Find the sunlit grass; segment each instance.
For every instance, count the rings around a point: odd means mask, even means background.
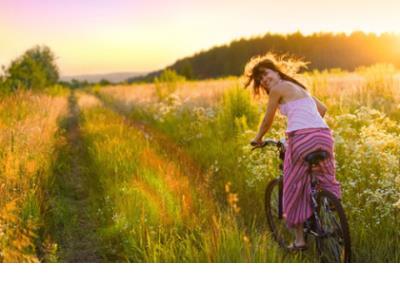
[[[38,244],[42,243],[39,247],[43,250],[53,251],[53,245],[43,236],[39,236],[39,230],[42,225],[42,210],[45,205],[44,189],[49,169],[55,133],[57,129],[57,121],[64,112],[66,105],[65,98],[57,97],[37,96],[27,93],[23,93],[15,96],[3,99],[0,105],[0,153],[1,157],[0,168],[0,232],[0,260],[4,262],[30,262],[39,260]],[[41,253],[45,255],[46,251]]]
[[[158,142],[147,140],[143,132],[124,121],[123,117],[102,108],[93,108],[84,112],[82,129],[92,157],[95,158],[98,173],[106,190],[105,194],[107,197],[105,207],[112,209],[112,217],[108,227],[102,229],[98,232],[110,244],[103,249],[112,252],[111,241],[119,240],[118,259],[130,261],[160,262],[171,261],[176,262],[201,261],[205,262],[236,261],[276,261],[284,259],[272,246],[268,252],[264,252],[269,246],[257,245],[262,252],[257,254],[249,245],[251,238],[247,236],[245,228],[241,227],[234,196],[226,196],[229,201],[225,207],[215,205],[216,201],[200,191],[205,190],[181,169],[185,167],[184,161],[175,160],[165,156],[158,148],[163,146],[153,145]],[[263,232],[264,241],[270,238]]]
[[[323,101],[328,107],[326,118],[328,125],[333,129],[336,143],[337,177],[342,182],[345,208],[349,218],[353,242],[354,257],[356,261],[400,261],[400,251],[391,247],[400,240],[396,231],[399,212],[395,205],[400,198],[400,135],[399,120],[400,88],[398,72],[389,65],[377,65],[371,67],[358,69],[355,73],[337,71],[308,73],[303,75],[303,79],[310,88],[311,93]],[[193,104],[191,100],[199,90],[195,88],[186,89],[185,93],[181,93],[188,85],[181,84],[173,95],[175,99],[167,103],[159,102],[153,97],[145,102],[133,99],[127,93],[119,94],[119,87],[114,87],[112,95],[108,96],[107,89],[96,90],[103,100],[113,103],[133,120],[145,122],[149,126],[167,136],[178,144],[197,162],[205,173],[210,173],[209,190],[214,196],[219,208],[235,203],[240,223],[234,225],[242,229],[250,226],[252,231],[265,231],[265,219],[263,213],[263,191],[267,181],[276,175],[278,164],[277,155],[272,149],[261,152],[251,152],[248,143],[255,134],[256,127],[251,125],[255,111],[261,120],[265,108],[265,101],[251,103],[247,98],[249,94],[234,88],[236,80],[231,78],[231,83],[208,98],[216,98],[203,104]],[[284,135],[285,120],[278,114],[273,127],[268,136],[278,138]],[[228,182],[231,193],[227,197],[224,193]],[[242,97],[236,102],[235,96]]]
[[[63,238],[78,246],[83,233],[79,223],[94,225],[84,242],[86,248],[92,247],[97,257],[105,261],[156,262],[304,262],[315,261],[314,256],[289,254],[278,248],[268,232],[264,215],[263,194],[267,181],[278,175],[278,157],[275,150],[251,151],[248,142],[253,138],[267,103],[265,98],[255,99],[238,85],[237,78],[218,80],[177,82],[170,93],[158,90],[153,84],[137,84],[121,86],[97,87],[90,91],[77,91],[69,98],[79,112],[67,114],[66,88],[58,87],[48,90],[49,96],[26,93],[4,98],[0,104],[0,260],[21,262],[74,260],[74,253],[61,242]],[[398,262],[400,258],[398,225],[400,196],[400,80],[398,71],[388,64],[357,69],[354,73],[333,70],[326,72],[311,72],[302,75],[311,92],[329,107],[325,120],[334,132],[338,179],[343,186],[343,203],[350,222],[354,260],[361,262]],[[267,137],[282,138],[285,130],[285,119],[279,113]]]

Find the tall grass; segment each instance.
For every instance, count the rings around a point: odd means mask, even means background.
[[[396,204],[400,197],[400,131],[397,105],[400,101],[400,88],[397,76],[390,66],[380,65],[361,69],[354,73],[326,72],[303,75],[311,91],[328,106],[327,122],[334,132],[336,143],[337,177],[342,183],[345,208],[350,220],[355,261],[365,262],[374,261],[400,261],[400,249],[392,246],[399,241],[398,226],[399,213]],[[166,135],[187,151],[201,166],[204,171],[210,173],[210,190],[215,196],[220,206],[224,204],[225,188],[228,182],[231,190],[237,198],[240,210],[237,214],[242,220],[244,226],[254,225],[253,230],[264,230],[265,221],[262,202],[263,192],[266,182],[277,174],[278,159],[273,149],[262,152],[251,152],[248,143],[254,136],[256,129],[255,121],[260,121],[265,109],[265,102],[260,102],[258,106],[249,98],[249,94],[239,88],[226,89],[222,100],[217,100],[205,107],[187,104],[191,95],[189,90],[185,99],[166,109],[152,103],[141,104],[131,101],[129,106],[124,98],[119,98],[117,92],[111,97],[101,90],[102,97],[113,102],[117,105],[124,104],[124,112],[130,112],[130,119],[144,122]],[[283,137],[285,129],[285,119],[278,114],[268,137]]]
[[[263,194],[267,181],[278,175],[278,155],[274,149],[252,152],[248,142],[254,137],[268,102],[263,98],[257,100],[239,86],[236,78],[195,82],[175,81],[167,83],[98,87],[93,92],[97,98],[82,91],[70,96],[68,115],[66,96],[68,90],[59,86],[47,91],[50,96],[23,94],[3,98],[0,106],[0,261],[47,261],[84,260],[151,262],[301,262],[316,261],[311,255],[289,255],[279,249],[268,233],[264,215]],[[398,73],[390,64],[359,68],[355,73],[336,71],[310,73],[302,75],[311,92],[329,107],[325,120],[334,132],[338,179],[342,184],[344,206],[349,219],[353,244],[354,260],[361,262],[399,262],[400,258],[398,225],[400,198],[400,87]],[[284,136],[286,121],[278,112],[268,137],[279,138]]]
[[[42,213],[46,197],[43,197],[45,184],[49,171],[51,156],[58,119],[65,111],[66,103],[64,98],[56,97],[36,96],[26,93],[4,98],[1,103],[0,108],[0,227],[0,261],[7,262],[28,262],[37,261],[44,256],[53,254],[54,244],[47,237],[42,235],[43,218]]]
[[[242,219],[238,214],[235,196],[229,191],[225,193],[225,206],[218,205],[208,192],[208,186],[185,174],[184,168],[191,166],[172,158],[171,153],[167,158],[164,149],[165,145],[158,144],[157,138],[151,139],[142,131],[115,113],[101,108],[95,107],[85,111],[82,127],[85,142],[88,146],[90,155],[94,160],[100,181],[105,190],[105,203],[99,213],[112,213],[108,221],[98,232],[104,241],[103,252],[110,260],[141,262],[170,262],[281,261],[285,258],[269,240],[269,235],[263,231],[256,235],[255,229],[244,227]]]

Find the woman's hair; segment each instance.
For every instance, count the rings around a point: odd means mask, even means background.
[[[286,55],[278,56],[271,52],[269,52],[263,56],[258,56],[252,57],[246,65],[244,71],[244,75],[245,80],[244,87],[246,88],[252,83],[253,90],[255,95],[260,95],[260,78],[264,69],[270,69],[278,73],[281,79],[289,81],[307,90],[307,88],[301,83],[292,77],[296,75],[300,68],[306,68],[308,63],[301,60],[290,57]]]

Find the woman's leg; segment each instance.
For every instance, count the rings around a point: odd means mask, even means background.
[[[303,224],[302,224],[295,226],[295,245],[298,246],[304,246],[306,243],[304,237],[304,229]]]

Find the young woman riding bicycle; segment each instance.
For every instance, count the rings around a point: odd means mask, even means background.
[[[269,98],[266,112],[257,135],[252,141],[252,145],[261,145],[263,137],[271,127],[277,109],[289,119],[286,132],[287,144],[287,149],[284,162],[283,193],[283,215],[289,228],[293,228],[295,232],[295,239],[288,249],[301,250],[308,248],[304,238],[303,224],[312,214],[310,199],[310,177],[307,173],[308,166],[304,159],[307,154],[317,150],[326,150],[329,154],[329,158],[321,162],[316,174],[323,188],[333,193],[337,198],[341,198],[341,188],[335,177],[334,142],[331,131],[323,119],[327,109],[320,101],[311,95],[305,86],[293,77],[300,68],[305,66],[305,62],[281,59],[269,52],[266,56],[252,58],[245,67],[246,87],[252,84],[253,92],[257,95],[264,91]]]

